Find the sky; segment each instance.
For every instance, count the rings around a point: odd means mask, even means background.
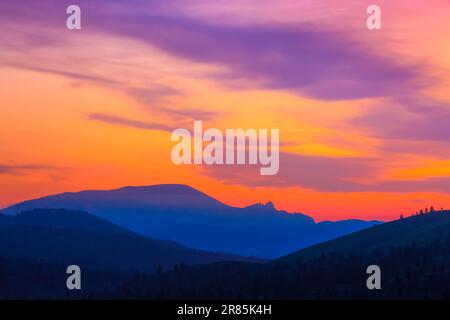
[[[353,218],[391,220],[429,206],[450,208],[450,2],[446,0],[344,0],[340,1],[306,0],[135,0],[129,1],[107,0],[76,1],[38,0],[1,0],[0,9],[0,208],[24,200],[61,192],[168,183],[188,184],[234,207],[272,201],[278,209],[309,214],[319,221]],[[171,131],[176,128],[193,129],[193,120],[202,120],[204,128],[276,128],[280,130],[280,170],[276,176],[261,176],[256,166],[176,166],[171,161]],[[366,7],[375,3],[381,8],[382,30],[368,30]],[[81,30],[68,30],[66,9],[72,3],[81,7]]]

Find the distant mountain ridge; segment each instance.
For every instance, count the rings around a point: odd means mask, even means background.
[[[427,214],[410,217],[397,220],[378,226],[362,230],[297,251],[275,260],[280,263],[291,263],[300,259],[304,260],[316,258],[323,254],[331,254],[368,253],[375,251],[382,251],[394,246],[402,246],[416,244],[428,244],[434,241],[450,241],[450,210],[442,210],[434,213]]]
[[[288,299],[327,299],[375,299],[450,299],[450,211],[443,211],[405,218],[369,228],[297,251],[264,264],[238,261],[226,261],[190,267],[182,272],[167,272],[158,277],[154,276],[143,279],[134,279],[125,284],[121,297],[145,299],[159,298],[158,292],[164,292],[164,299],[184,299],[184,293],[189,293],[189,299]],[[381,290],[368,290],[366,283],[369,275],[366,271],[369,265],[378,265],[381,271]]]
[[[226,260],[254,260],[237,256],[203,251],[192,249],[172,241],[153,239],[140,235],[85,212],[60,209],[36,209],[13,216],[3,216],[0,220],[0,257],[30,259],[47,263],[62,265],[76,264],[91,269],[127,272],[143,272],[152,273],[156,271],[159,264],[165,269],[171,269],[174,265],[182,263],[189,265],[209,263]]]
[[[344,221],[315,223],[314,219],[301,213],[292,214],[277,210],[271,202],[264,204],[256,204],[242,208],[229,206],[214,199],[206,194],[186,185],[168,185],[129,187],[112,190],[92,190],[59,194],[23,202],[2,210],[6,215],[14,215],[24,211],[39,208],[62,208],[70,210],[79,210],[89,212],[120,226],[146,236],[159,239],[172,240],[192,248],[210,251],[228,252],[246,256],[256,256],[264,258],[274,258],[302,248],[368,227],[379,222],[375,221],[349,220]]]

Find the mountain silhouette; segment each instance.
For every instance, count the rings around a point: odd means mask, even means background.
[[[1,216],[0,221],[0,256],[35,260],[57,265],[69,265],[74,264],[91,269],[113,271],[140,272],[153,273],[160,264],[163,269],[173,268],[175,264],[183,263],[188,265],[213,262],[222,260],[245,259],[238,256],[195,250],[171,241],[159,240],[146,237],[127,230],[88,213],[70,211],[62,209],[36,209],[13,216]]]
[[[368,253],[376,251],[383,251],[393,247],[397,247],[414,244],[426,245],[435,241],[450,241],[450,211],[443,210],[430,214],[425,214],[397,220],[346,235],[334,240],[324,242],[298,251],[283,257],[276,259],[275,262],[284,263],[289,263],[301,259],[303,260],[316,258],[323,254],[331,254]]]
[[[123,291],[119,291],[119,297],[124,297],[124,292],[128,297],[152,299],[338,299],[450,299],[450,211],[440,211],[434,213],[402,219],[365,229],[324,243],[300,250],[264,264],[228,261],[190,267],[182,271],[165,273],[159,276],[149,276],[144,279],[132,279],[123,286]],[[382,290],[367,290],[366,281],[369,276],[366,271],[369,265],[378,265],[381,271]]]
[[[59,194],[23,202],[3,210],[5,214],[10,215],[37,208],[61,208],[86,211],[118,225],[143,235],[159,239],[172,240],[196,249],[225,252],[248,256],[256,256],[264,258],[274,258],[302,248],[371,226],[377,222],[372,221],[350,220],[315,223],[314,219],[301,213],[292,214],[275,208],[273,203],[257,204],[242,208],[228,206],[199,191],[184,185],[157,185],[141,187],[127,187],[114,190],[98,190]]]

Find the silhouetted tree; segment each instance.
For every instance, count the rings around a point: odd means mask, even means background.
[[[421,208],[420,213],[421,216],[422,214],[423,216],[424,212]]]
[[[403,219],[403,214],[401,214],[400,217],[400,219]]]
[[[435,211],[435,210],[433,206],[431,206],[430,209],[430,213],[436,212]]]
[[[425,214],[428,214],[429,213],[428,208],[425,208]]]

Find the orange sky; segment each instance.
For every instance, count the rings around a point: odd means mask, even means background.
[[[80,1],[83,22],[81,31],[68,31],[65,27],[64,3],[60,4],[62,11],[49,10],[52,0],[39,2],[4,1],[0,6],[0,98],[0,208],[23,200],[55,193],[88,189],[110,189],[123,186],[180,183],[191,185],[230,205],[242,206],[272,200],[278,209],[305,213],[319,220],[354,218],[390,220],[428,206],[450,208],[450,129],[445,127],[450,113],[450,8],[448,1],[377,1],[382,9],[382,30],[368,31],[365,26],[367,1],[344,1],[331,5],[324,1],[266,1],[264,8],[255,1],[156,1],[139,8],[131,3],[119,5]],[[280,128],[282,156],[279,175],[261,178],[256,170],[233,167],[175,166],[170,159],[170,131],[157,129],[159,125],[192,129],[193,120],[202,120],[205,128]]]

